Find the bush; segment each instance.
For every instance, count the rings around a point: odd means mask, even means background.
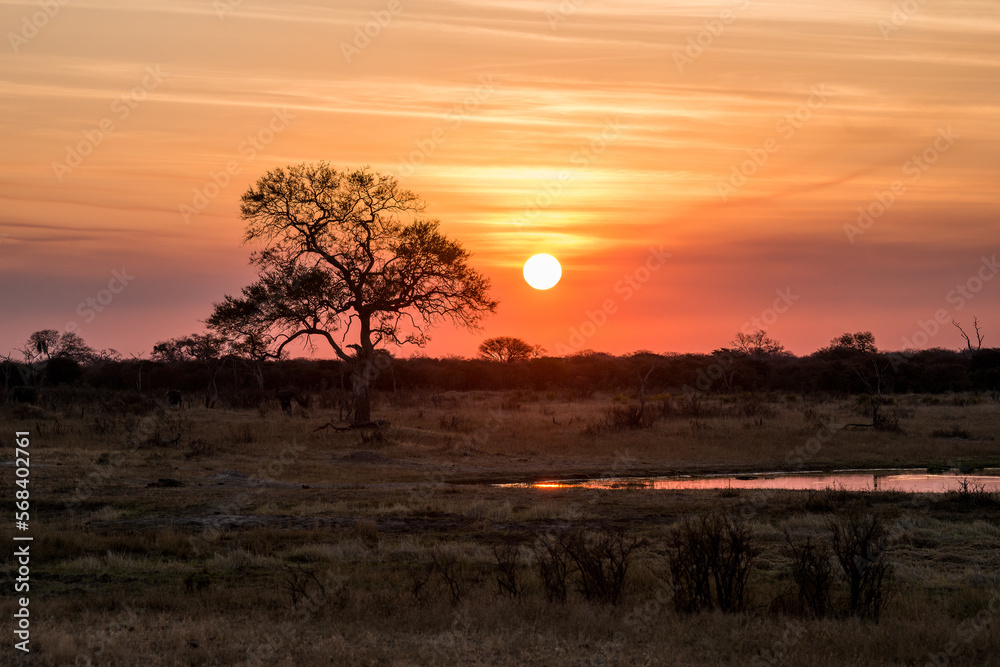
[[[968,506],[988,506],[996,504],[998,500],[998,494],[988,490],[985,483],[977,481],[965,477],[958,480],[958,490],[948,492],[948,497],[957,499],[962,504]]]
[[[883,519],[871,514],[861,514],[855,511],[847,514],[829,525],[833,534],[833,550],[842,570],[843,577],[848,584],[850,592],[848,609],[851,614],[873,619],[877,621],[884,606],[893,592],[894,578],[894,569],[888,558],[889,532]]]
[[[463,576],[463,568],[457,553],[452,550],[434,549],[431,555],[430,569],[438,574],[445,585],[450,597],[452,604],[458,604],[474,583]]]
[[[518,562],[520,554],[520,546],[516,544],[505,544],[492,547],[497,566],[497,575],[498,593],[513,598],[519,598],[523,591],[523,585],[518,576]]]
[[[825,616],[830,608],[830,588],[832,580],[832,566],[829,552],[826,548],[813,543],[809,537],[802,545],[794,544],[790,534],[786,531],[786,538],[792,563],[792,577],[797,587],[798,608],[803,613],[819,617]]]
[[[603,419],[587,427],[587,431],[592,433],[606,430],[615,431],[651,428],[655,420],[654,415],[642,405],[631,404],[622,406],[613,406],[606,411]]]
[[[535,561],[548,601],[566,602],[567,594],[567,582],[570,570],[569,556],[560,539],[552,536],[538,539],[534,546]]]
[[[609,529],[595,534],[578,529],[572,532],[548,536],[536,542],[534,550],[539,573],[548,601],[565,601],[571,576],[575,575],[576,585],[586,600],[617,604],[621,596],[633,554],[645,545],[645,541],[628,535],[623,531]]]
[[[669,543],[668,561],[673,585],[675,606],[678,611],[692,613],[705,609],[717,608],[725,612],[736,612],[744,610],[747,600],[747,586],[750,572],[758,551],[753,542],[753,535],[745,521],[734,515],[711,514],[698,520],[688,519],[675,529]]]
[[[574,565],[579,576],[579,589],[587,600],[595,600],[606,603],[617,604],[622,593],[632,554],[644,544],[638,538],[627,536],[622,530],[614,531],[608,530],[598,535],[588,534],[581,530],[570,535],[563,545]]]

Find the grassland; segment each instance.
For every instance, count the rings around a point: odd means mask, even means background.
[[[608,423],[608,409],[631,404],[633,397],[465,393],[380,396],[374,412],[392,426],[368,433],[320,428],[338,416],[335,407],[317,396],[313,408],[287,416],[273,407],[247,411],[169,409],[108,396],[83,404],[0,407],[7,428],[32,433],[32,664],[262,664],[589,664],[994,665],[1000,644],[1000,502],[990,494],[910,495],[895,493],[616,490],[496,488],[487,483],[608,474],[635,475],[868,467],[979,467],[1000,465],[999,404],[969,396],[899,396],[891,407],[901,426],[898,432],[843,429],[865,418],[857,401],[780,396],[722,396],[692,403],[658,396],[645,408],[657,418],[650,428],[626,429]],[[816,618],[795,606],[787,537],[828,542],[831,522],[848,510],[876,515],[890,528],[894,591],[878,622],[846,613],[846,588],[838,579],[832,587],[831,614]],[[714,512],[743,518],[753,532],[756,550],[744,612],[680,613],[675,607],[668,567],[670,538],[680,521]],[[571,579],[566,602],[549,601],[533,554],[540,541],[575,530],[622,532],[642,543],[630,558],[623,594],[616,604],[586,599]],[[497,551],[520,544],[514,570],[522,592],[513,598],[498,587]],[[3,615],[10,620],[15,604],[5,595]],[[9,545],[14,530],[8,521],[0,532]],[[5,474],[4,492],[13,495],[12,476]],[[13,578],[14,566],[5,558],[4,574]]]

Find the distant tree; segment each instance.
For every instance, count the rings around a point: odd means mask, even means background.
[[[60,336],[54,352],[53,357],[62,357],[71,359],[79,363],[87,363],[93,361],[98,358],[98,353],[85,343],[82,337],[73,332],[65,332]]]
[[[37,360],[45,360],[55,353],[59,340],[59,332],[53,329],[47,329],[34,332],[29,337],[21,351],[26,363],[30,364]]]
[[[195,333],[154,343],[151,360],[168,363],[223,357],[226,342],[222,337],[214,334],[204,334]]]
[[[645,402],[645,398],[648,380],[661,361],[660,356],[647,350],[641,350],[627,356],[631,370],[634,371],[638,381],[639,414],[640,420],[643,416]]]
[[[977,341],[976,346],[974,349],[969,335],[965,331],[958,321],[952,320],[952,324],[957,328],[961,335],[965,340],[967,344],[967,349],[970,354],[980,351],[984,337],[980,330],[978,319],[974,317],[973,323],[974,331]]]
[[[738,332],[731,344],[733,349],[754,359],[766,359],[774,357],[787,356],[789,354],[778,341],[769,337],[763,329],[757,329],[749,333]]]
[[[80,365],[90,363],[98,358],[98,354],[75,332],[65,332],[61,334],[53,328],[32,332],[21,351],[28,368],[26,374],[33,377],[32,382],[42,379],[51,383],[70,383],[80,376]],[[42,376],[37,375],[40,368]]]
[[[538,345],[533,346],[519,338],[501,336],[487,339],[482,342],[479,347],[479,357],[486,360],[507,363],[526,360],[540,356],[545,351]]]
[[[226,296],[207,321],[208,327],[234,341],[252,339],[252,344],[277,358],[291,342],[302,339],[311,347],[314,336],[326,341],[337,357],[351,364],[355,397],[354,422],[370,421],[370,388],[379,371],[376,351],[389,345],[426,345],[428,328],[445,320],[474,329],[485,315],[494,311],[497,303],[489,298],[489,281],[469,265],[470,253],[439,230],[439,222],[418,217],[424,205],[412,192],[400,188],[395,178],[362,169],[342,174],[322,162],[301,164],[268,172],[242,196],[241,218],[247,222],[245,242],[262,242],[266,247],[252,255],[252,262],[261,270],[259,280],[244,288],[240,297]]]
[[[893,369],[896,361],[894,356],[880,351],[876,346],[874,335],[870,332],[859,332],[855,333],[845,333],[833,339],[828,349],[832,351],[848,352],[848,362],[852,370],[861,381],[868,395],[872,418],[872,428],[883,429],[889,425],[880,413],[880,409],[884,402],[883,392],[888,389],[887,385],[891,369]]]
[[[151,356],[153,360],[169,363],[187,361],[198,361],[207,369],[209,376],[205,401],[206,407],[213,408],[218,400],[217,378],[224,365],[228,355],[226,338],[212,333],[200,334],[196,333],[158,342],[154,346]]]

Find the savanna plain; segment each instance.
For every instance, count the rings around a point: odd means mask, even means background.
[[[971,484],[940,494],[842,490],[654,490],[628,485],[627,477],[870,468],[968,471],[1000,466],[997,431],[1000,402],[984,394],[898,395],[889,400],[894,429],[844,427],[865,420],[866,406],[853,398],[769,393],[694,396],[617,394],[527,391],[377,393],[371,428],[337,430],[338,406],[322,394],[286,413],[274,401],[249,410],[172,406],[159,399],[125,400],[113,394],[69,394],[41,405],[2,405],[2,422],[31,436],[32,560],[32,665],[226,665],[231,664],[498,665],[992,665],[1000,654],[1000,496]],[[622,477],[620,488],[501,486],[496,483]],[[16,602],[5,595],[2,613],[10,619]],[[16,567],[5,559],[4,577],[12,583]],[[7,521],[1,530],[8,545],[15,530]],[[8,462],[3,487],[13,488]]]

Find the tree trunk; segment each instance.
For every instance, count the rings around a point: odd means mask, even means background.
[[[371,401],[370,390],[377,373],[374,362],[375,352],[371,339],[370,315],[364,314],[359,317],[360,321],[359,343],[352,367],[352,386],[355,397],[355,402],[352,423],[366,422],[371,421]]]
[[[220,364],[212,373],[211,378],[210,389],[211,393],[206,395],[206,407],[210,409],[214,409],[217,403],[219,394],[216,380],[218,374],[222,368],[221,362]]]
[[[371,420],[371,411],[370,388],[371,381],[370,374],[371,362],[369,358],[366,362],[359,358],[356,362],[352,374],[352,381],[354,397],[353,413],[351,421],[355,423],[360,422],[366,422]]]
[[[371,401],[370,390],[376,370],[373,363],[374,351],[370,344],[364,345],[365,338],[362,338],[363,344],[359,349],[352,365],[352,386],[355,400],[352,418],[352,423],[371,421]]]

